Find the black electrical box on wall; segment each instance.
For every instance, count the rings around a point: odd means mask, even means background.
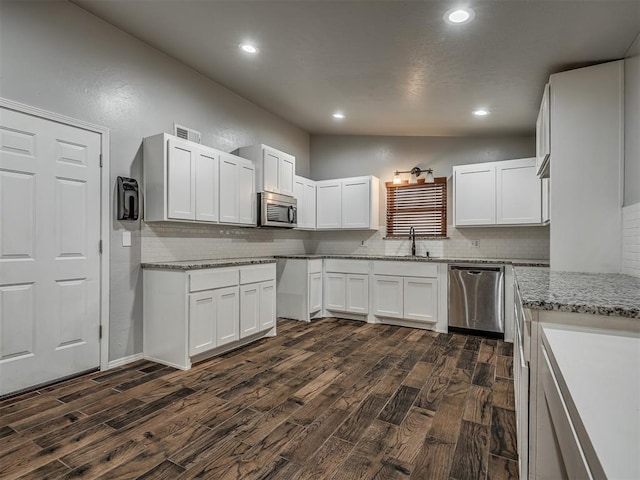
[[[137,220],[139,215],[139,190],[138,183],[135,179],[118,176],[117,179],[117,210],[118,220]]]

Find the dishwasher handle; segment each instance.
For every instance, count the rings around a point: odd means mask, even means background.
[[[448,268],[451,270],[462,271],[466,271],[470,274],[475,275],[479,275],[484,272],[501,272],[503,267],[489,267],[467,266],[463,266],[453,265]]]

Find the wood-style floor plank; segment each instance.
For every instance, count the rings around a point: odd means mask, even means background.
[[[327,318],[312,323],[278,320],[278,335],[194,365],[190,371],[180,371],[145,360],[104,372],[95,372],[0,401],[0,476],[3,480],[59,478],[164,479],[278,480],[452,479],[517,480],[517,461],[511,345],[499,340]]]

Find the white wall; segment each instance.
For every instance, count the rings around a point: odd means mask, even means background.
[[[625,172],[624,197],[624,206],[640,203],[640,33],[628,52],[625,61]]]
[[[111,154],[110,163],[112,202],[116,175],[142,178],[141,138],[164,131],[170,132],[174,122],[203,131],[203,144],[227,151],[255,143],[266,143],[296,155],[298,172],[303,175],[309,172],[308,133],[245,100],[228,90],[68,2],[0,2],[0,96],[16,101],[111,128]],[[142,351],[142,277],[139,265],[141,257],[140,222],[121,223],[113,218],[111,236],[110,361]],[[121,231],[133,230],[133,248],[121,247]],[[229,243],[224,256],[234,256],[233,244]],[[211,236],[219,235],[211,229]]]

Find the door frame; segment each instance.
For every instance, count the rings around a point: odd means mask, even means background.
[[[110,277],[110,221],[111,217],[110,206],[110,179],[109,158],[110,132],[108,128],[49,111],[0,97],[0,107],[48,120],[96,133],[100,135],[102,162],[100,184],[100,238],[102,242],[102,252],[100,256],[100,323],[102,335],[99,341],[100,349],[100,370],[108,370],[109,358],[109,309],[110,291],[109,287]]]

